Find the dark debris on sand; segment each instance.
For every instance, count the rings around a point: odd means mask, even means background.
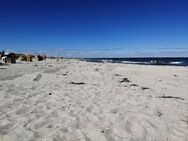
[[[160,96],[157,98],[168,98],[177,99],[184,100],[184,98],[171,96],[167,96],[163,95],[164,96]]]
[[[113,74],[116,76],[122,76],[119,74]]]
[[[158,111],[157,112],[157,116],[160,116],[158,117],[162,116],[162,112]]]
[[[120,82],[121,83],[125,82],[129,82],[131,81],[127,78],[123,78]]]
[[[136,84],[130,84],[130,86],[139,86]]]
[[[67,72],[61,75],[65,76],[68,75],[68,72]]]
[[[99,71],[101,69],[97,68],[96,67],[95,71]]]
[[[147,87],[142,87],[142,90],[146,90],[150,88]]]
[[[84,85],[86,83],[80,82],[70,82],[70,84],[80,85]]]

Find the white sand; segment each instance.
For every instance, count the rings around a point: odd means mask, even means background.
[[[103,63],[91,63],[72,60],[62,60],[58,63],[52,60],[44,62],[37,62],[11,65],[9,66],[0,66],[0,141],[92,141],[188,141],[188,67],[156,66],[132,65]],[[126,77],[131,82],[120,82]],[[161,96],[168,96],[165,98],[158,98]]]

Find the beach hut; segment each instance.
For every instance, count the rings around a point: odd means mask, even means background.
[[[3,63],[7,63],[7,56],[3,56],[1,59],[1,60]]]
[[[3,57],[2,56],[2,61],[5,63],[16,63],[16,54],[14,53],[5,53]]]
[[[19,61],[27,61],[26,56],[24,55],[20,55],[18,58]]]
[[[28,62],[32,62],[32,59],[35,57],[32,55],[28,55],[27,54],[26,59]]]
[[[42,61],[43,59],[43,57],[39,55],[37,55],[31,60],[34,61]]]

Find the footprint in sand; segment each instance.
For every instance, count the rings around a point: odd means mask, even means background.
[[[155,140],[159,140],[163,138],[163,137],[165,138],[164,134],[163,136],[163,131],[168,129],[166,124],[161,122],[160,120],[156,119],[149,115],[144,113],[134,112],[128,112],[128,113],[120,115],[119,120],[116,122],[118,123],[113,123],[110,128],[111,128],[111,134],[113,137],[125,140],[141,140],[146,141]],[[121,122],[120,124],[118,121],[123,121],[123,123]]]

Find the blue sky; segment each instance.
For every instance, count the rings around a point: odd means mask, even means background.
[[[62,56],[83,57],[125,57],[166,56],[188,56],[188,0],[0,0],[0,50],[10,50],[19,52],[47,54]]]

